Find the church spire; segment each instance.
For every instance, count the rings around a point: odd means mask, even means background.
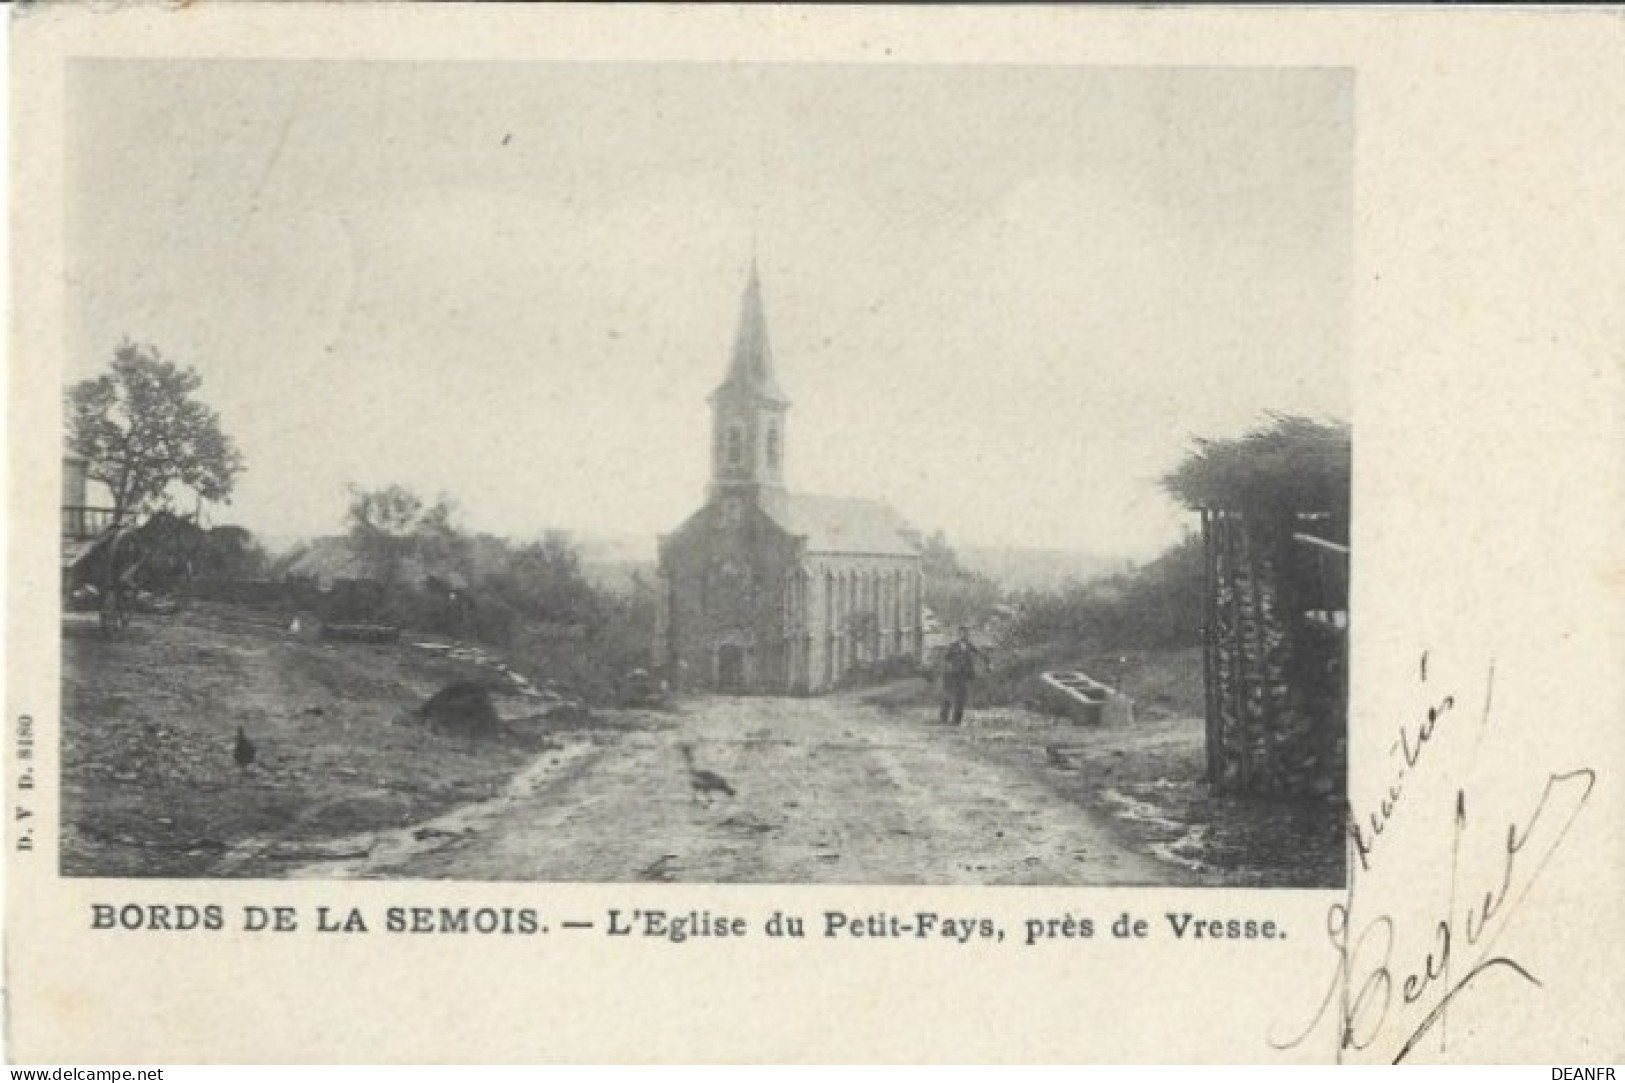
[[[749,278],[742,300],[741,312],[729,369],[724,380],[714,394],[753,398],[774,404],[787,405],[789,400],[777,383],[763,305],[758,267],[753,254]]]
[[[760,276],[753,257],[730,362],[724,381],[710,397],[713,419],[711,494],[714,498],[724,494],[756,500],[771,499],[782,491],[785,450],[785,416],[790,404],[776,380],[761,293]]]

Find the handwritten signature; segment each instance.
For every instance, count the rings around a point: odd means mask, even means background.
[[[1443,1048],[1449,1007],[1485,979],[1497,974],[1539,988],[1541,982],[1522,961],[1495,951],[1495,944],[1564,840],[1589,800],[1598,776],[1588,767],[1547,774],[1539,797],[1524,816],[1504,821],[1506,835],[1492,866],[1491,886],[1464,894],[1469,903],[1458,908],[1459,866],[1464,841],[1474,837],[1479,821],[1471,814],[1468,790],[1456,788],[1452,821],[1448,901],[1444,913],[1434,921],[1426,950],[1417,958],[1395,959],[1403,928],[1391,913],[1364,914],[1362,887],[1379,853],[1379,839],[1403,806],[1409,784],[1456,702],[1447,696],[1426,711],[1425,720],[1413,732],[1402,726],[1390,753],[1398,763],[1374,811],[1348,818],[1349,865],[1346,895],[1328,909],[1326,935],[1337,959],[1330,982],[1306,1024],[1285,1038],[1269,1037],[1278,1050],[1299,1047],[1332,1021],[1339,1062],[1350,1050],[1357,1053],[1397,1047],[1392,1063],[1406,1061],[1426,1036],[1437,1033]],[[1488,679],[1481,726],[1488,727],[1493,686],[1493,666]],[[1427,681],[1426,655],[1421,665],[1422,681]]]

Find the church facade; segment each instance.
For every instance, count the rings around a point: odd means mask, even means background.
[[[711,396],[711,479],[704,505],[676,530],[660,539],[663,662],[681,686],[729,693],[814,694],[830,689],[854,668],[902,656],[919,660],[922,648],[923,583],[917,537],[888,505],[874,500],[789,493],[784,484],[789,402],[776,380],[759,279],[753,265],[743,299],[739,325],[725,379]]]

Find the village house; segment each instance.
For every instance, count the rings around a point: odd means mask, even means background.
[[[672,534],[660,538],[663,662],[681,685],[734,693],[813,694],[830,689],[855,668],[897,658],[920,659],[922,645],[922,571],[917,538],[894,510],[877,500],[789,493],[784,485],[789,401],[776,380],[758,272],[753,265],[744,295],[737,334],[725,379],[712,395],[711,479],[705,504]]]

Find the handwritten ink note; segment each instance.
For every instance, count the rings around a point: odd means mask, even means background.
[[[1426,1048],[1449,1055],[1449,1010],[1467,997],[1489,994],[1539,995],[1541,961],[1501,949],[1501,935],[1516,921],[1590,800],[1598,779],[1597,769],[1583,763],[1531,770],[1514,792],[1484,788],[1473,778],[1477,751],[1494,738],[1495,663],[1487,663],[1478,690],[1444,687],[1430,678],[1427,653],[1418,663],[1417,685],[1423,704],[1417,716],[1396,725],[1378,794],[1368,805],[1351,805],[1348,811],[1349,880],[1343,896],[1328,908],[1324,932],[1329,975],[1306,1018],[1285,1025],[1270,1040],[1280,1050],[1315,1041],[1327,1041],[1338,1059],[1407,1061]],[[1407,840],[1443,840],[1445,860],[1434,863],[1432,882],[1406,882],[1399,898],[1428,900],[1424,906],[1392,906],[1395,884],[1385,873],[1401,832]]]

